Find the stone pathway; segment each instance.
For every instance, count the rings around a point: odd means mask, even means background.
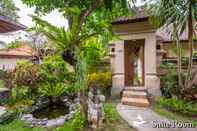
[[[136,131],[197,131],[197,128],[177,128],[179,127],[184,125],[182,124],[174,124],[175,121],[169,120],[168,119],[163,117],[159,115],[154,112],[149,108],[136,107],[119,104],[117,106],[117,110],[123,119],[128,122],[128,124],[132,126],[134,128],[138,130]],[[158,126],[163,127],[165,126],[167,128],[157,128],[154,126]],[[189,124],[184,124],[186,125],[191,127],[191,126],[190,122]],[[176,128],[173,126],[176,125]]]

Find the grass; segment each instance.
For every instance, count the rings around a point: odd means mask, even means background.
[[[118,113],[115,108],[117,103],[113,102],[107,102],[105,105],[105,110],[107,119],[100,128],[95,131],[134,131],[134,129],[129,126],[126,121],[123,120]],[[41,128],[28,128],[26,124],[24,122],[17,120],[16,120],[8,124],[4,125],[0,125],[0,131],[75,131],[73,127],[70,125],[72,125],[70,121],[67,122],[62,126],[51,129]],[[80,131],[92,131],[92,129],[88,128],[84,128],[84,129]]]
[[[70,125],[73,123],[69,122],[66,122],[63,126],[55,128],[55,129],[52,130],[54,131],[75,131],[73,127]]]
[[[14,121],[8,124],[4,125],[0,125],[0,131],[74,131],[74,129],[70,126],[72,125],[68,122],[67,122],[62,126],[55,128],[50,129],[48,128],[40,128],[42,127],[31,128],[27,127],[27,126],[23,121],[19,120],[14,120]]]
[[[8,124],[4,125],[0,125],[0,131],[46,131],[42,128],[28,128],[26,124],[24,122],[17,120],[14,121]]]
[[[152,108],[153,110],[162,116],[163,116],[170,119],[179,121],[184,122],[190,122],[195,126],[197,126],[197,118],[187,117],[189,116],[182,115],[179,113],[173,112],[166,109],[160,105],[156,104],[154,104]]]
[[[116,110],[116,108],[117,102],[112,101],[108,101],[110,102],[105,103],[104,108],[106,121],[105,122],[99,129],[96,130],[99,131],[134,131],[134,129],[128,125],[128,123],[121,118],[119,114]]]

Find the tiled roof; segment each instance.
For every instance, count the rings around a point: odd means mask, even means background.
[[[159,40],[163,40],[162,41],[167,43],[172,41],[172,37],[171,36],[173,29],[173,28],[170,24],[168,27],[164,25],[165,26],[163,26],[156,31],[156,36],[162,38]],[[180,36],[180,40],[183,41],[187,41],[188,39],[188,29],[186,28],[187,29],[183,31],[183,32]],[[197,35],[197,30],[195,30],[195,31]]]
[[[137,22],[145,20],[147,20],[149,16],[145,10],[144,8],[146,7],[141,6],[143,7],[139,7],[133,8],[134,14],[134,15],[128,17],[122,16],[124,17],[120,17],[112,22],[112,24],[119,24],[128,23]]]
[[[5,33],[14,31],[21,30],[27,28],[25,26],[17,22],[14,22],[12,21],[8,18],[4,16],[0,16],[0,33]]]
[[[20,48],[12,49],[4,49],[0,50],[0,57],[32,57],[33,56],[33,52],[31,48],[28,46],[21,46]]]
[[[120,17],[112,22],[113,25],[119,24],[134,23],[134,22],[147,21],[150,15],[149,15],[147,10],[146,12],[145,6],[141,6],[143,7],[138,7],[133,10],[135,10],[135,14],[134,16],[126,17]],[[172,26],[170,26],[166,27],[165,25],[163,26],[158,29],[157,29],[156,33],[157,39],[162,41],[165,42],[171,42],[172,40],[171,36],[172,30],[173,29]],[[187,29],[181,34],[180,39],[180,40],[184,40],[182,41],[188,40],[188,35],[187,37],[188,31]],[[197,28],[196,29],[196,35],[197,33]],[[197,27],[197,23],[196,22],[196,27]]]

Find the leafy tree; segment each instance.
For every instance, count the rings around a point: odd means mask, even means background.
[[[92,38],[92,39],[87,40],[85,44],[82,48],[81,55],[84,58],[86,58],[86,61],[89,66],[89,73],[93,72],[97,72],[95,71],[99,69],[97,67],[99,66],[102,59],[106,54],[106,50],[105,49],[100,43],[99,39]]]
[[[189,60],[187,76],[185,82],[184,87],[187,88],[191,87],[192,75],[191,76],[192,68],[193,46],[193,42],[195,31],[194,25],[194,21],[196,21],[197,6],[197,1],[195,0],[152,0],[154,4],[153,5],[153,9],[152,7],[154,17],[157,19],[157,24],[161,26],[162,25],[171,26],[173,27],[173,31],[171,33],[172,35],[175,39],[177,44],[179,60],[179,85],[181,86],[183,85],[181,79],[181,52],[179,38],[182,33],[188,29],[188,38],[189,56]]]
[[[17,21],[19,17],[18,18],[17,11],[19,11],[19,9],[17,8],[12,0],[1,0],[0,3],[0,15],[2,15],[8,17],[12,20]]]
[[[43,15],[50,12],[55,9],[62,13],[63,16],[68,20],[69,26],[67,30],[53,26],[47,22],[42,20],[36,16],[32,16],[33,20],[35,20],[37,24],[36,29],[44,33],[50,40],[54,42],[54,43],[60,51],[64,51],[62,55],[65,61],[74,66],[77,75],[76,82],[76,88],[79,88],[81,101],[81,110],[83,114],[87,119],[87,100],[85,94],[87,87],[87,75],[89,67],[88,66],[88,62],[87,58],[81,56],[82,50],[84,46],[91,38],[100,39],[100,44],[107,43],[111,39],[113,35],[111,29],[111,22],[116,18],[123,15],[128,14],[129,10],[129,1],[125,0],[50,0],[46,2],[45,0],[21,0],[26,4],[31,7],[35,7],[36,14]]]

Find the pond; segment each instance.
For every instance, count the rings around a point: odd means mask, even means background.
[[[33,116],[36,118],[43,119],[45,118],[52,119],[62,116],[63,116],[69,113],[69,107],[64,105],[51,105],[47,107],[33,112]]]

